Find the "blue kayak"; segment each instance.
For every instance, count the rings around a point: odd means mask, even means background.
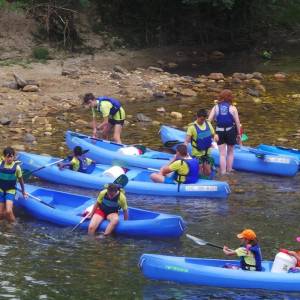
[[[228,269],[222,267],[228,263],[239,266],[239,261],[235,260],[208,259],[202,258],[193,258],[169,256],[149,254],[144,254],[140,257],[139,266],[144,275],[148,278],[158,280],[172,281],[187,284],[213,286],[231,288],[264,289],[282,291],[300,291],[300,273],[270,273],[273,261],[262,261],[263,272]]]
[[[75,146],[81,146],[84,150],[89,149],[88,156],[98,163],[113,165],[117,165],[125,167],[132,166],[144,168],[153,168],[158,169],[167,164],[169,160],[173,158],[172,154],[152,150],[147,148],[145,153],[141,155],[124,155],[121,151],[128,147],[127,145],[119,144],[110,141],[98,139],[94,139],[87,135],[77,133],[71,131],[67,131],[65,135],[67,147],[71,150],[73,150]]]
[[[130,193],[145,195],[171,196],[182,197],[216,198],[225,198],[229,195],[230,191],[229,185],[225,182],[210,180],[199,179],[195,184],[181,184],[178,191],[178,184],[158,183],[152,182],[150,175],[155,171],[133,167],[124,169],[129,180],[125,190]],[[115,179],[104,174],[106,170],[111,169],[112,165],[107,165],[97,164],[95,168],[91,174],[73,171],[68,169],[59,170],[58,166],[54,164],[35,172],[34,175],[41,178],[55,183],[81,187],[85,188],[96,189],[102,188],[106,184],[111,182]],[[24,170],[33,171],[43,166],[45,166],[59,160],[58,158],[23,152],[19,152],[18,158],[22,163],[22,167]]]
[[[263,144],[261,144],[257,146],[256,149],[272,154],[276,154],[290,157],[300,160],[300,150],[295,148],[291,148],[280,146],[275,146]]]
[[[16,204],[26,210],[29,214],[38,219],[59,225],[65,227],[73,227],[79,223],[82,219],[82,215],[86,208],[94,204],[96,200],[87,196],[68,193],[26,184],[25,189],[30,195],[26,200],[19,192],[17,196]],[[114,231],[118,234],[134,237],[151,238],[178,238],[184,233],[184,224],[183,219],[179,216],[155,212],[134,208],[128,208],[129,219],[124,222],[122,210],[119,214],[119,223]],[[78,227],[87,230],[90,220],[86,220]],[[107,226],[108,222],[104,221],[97,230],[104,231]]]
[[[284,176],[294,176],[297,174],[299,166],[299,161],[293,158],[276,154],[271,154],[262,150],[254,148],[242,146],[236,146],[234,152],[234,159],[233,168],[237,170],[273,175]],[[185,139],[186,134],[184,131],[180,130],[167,126],[162,126],[160,130],[160,134],[162,142],[166,145],[170,145],[174,150],[176,147],[176,143],[183,143]],[[219,163],[219,153],[218,149],[212,149],[211,154],[215,161],[216,165],[220,164]],[[191,151],[191,147],[189,144],[189,151]]]

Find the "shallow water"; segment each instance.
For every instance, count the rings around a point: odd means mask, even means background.
[[[222,252],[207,246],[201,247],[183,237],[179,240],[149,240],[115,237],[99,240],[88,238],[85,233],[79,230],[71,233],[69,228],[61,228],[35,220],[19,211],[17,224],[13,226],[0,223],[0,299],[176,299],[300,299],[300,293],[284,293],[255,290],[222,289],[213,287],[199,287],[151,281],[144,279],[137,266],[138,259],[142,253],[156,253],[172,255],[193,256],[219,258],[223,257]],[[232,193],[227,200],[159,198],[133,195],[128,195],[129,205],[138,207],[181,215],[187,223],[187,232],[209,241],[234,247],[238,246],[238,240],[234,237],[242,228],[251,227],[257,232],[262,247],[264,258],[272,259],[280,247],[291,248],[297,247],[294,237],[299,236],[300,187],[299,174],[294,178],[282,178],[237,172],[228,179],[231,184]],[[298,146],[298,141],[291,136],[300,128],[299,112],[300,100],[289,100],[286,94],[300,93],[300,86],[293,81],[275,83],[267,85],[268,97],[262,98],[263,104],[256,104],[250,99],[237,99],[242,122],[249,137],[249,145],[255,145],[261,142],[275,144],[278,137],[289,139],[288,146]],[[195,111],[201,107],[209,108],[213,105],[212,97],[208,96],[204,99],[151,101],[145,104],[126,104],[126,111],[134,116],[137,112],[141,112],[161,122],[181,128],[192,121]],[[79,118],[90,120],[89,111],[72,111],[67,114],[65,121],[57,120],[58,115],[52,117],[55,129],[53,137],[38,138],[38,145],[30,149],[34,151],[54,155],[60,155],[68,153],[58,149],[63,143],[63,132],[67,129],[75,130],[80,128],[69,123]],[[139,123],[129,118],[130,124],[124,132],[124,143],[142,143],[156,149],[162,149],[158,134],[158,126]],[[50,184],[34,179],[35,184],[96,196],[97,192]],[[156,107],[164,106],[167,111],[181,111],[185,114],[183,120],[177,121],[156,112]],[[80,130],[89,133],[90,129],[85,128]],[[285,66],[283,58],[281,64]]]

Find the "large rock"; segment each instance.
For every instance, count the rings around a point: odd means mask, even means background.
[[[19,88],[18,84],[14,81],[10,81],[12,82],[7,82],[2,85],[2,87],[8,87],[6,88],[17,90]]]
[[[36,139],[32,134],[28,133],[26,133],[24,137],[24,141],[27,143],[32,143],[36,141]]]
[[[286,79],[287,77],[287,75],[285,73],[279,72],[275,74],[274,73],[274,78],[279,81],[282,81]]]
[[[21,77],[15,73],[13,75],[17,84],[19,88],[23,88],[24,87],[28,84],[26,80],[25,80]]]
[[[237,72],[232,75],[233,78],[237,78],[241,80],[246,80],[247,79],[247,75],[244,73],[237,73]]]
[[[186,88],[187,89],[183,89],[179,91],[180,95],[188,97],[193,97],[197,96],[197,94],[194,90]]]
[[[143,122],[152,122],[152,119],[151,118],[147,116],[142,113],[137,113],[136,117],[138,121]]]
[[[214,80],[223,80],[225,79],[223,73],[210,73],[208,76],[209,79]]]
[[[253,88],[247,88],[247,93],[250,95],[255,97],[259,97],[260,95],[260,93],[257,89]]]
[[[163,69],[158,67],[151,66],[147,69],[157,72],[163,72]]]
[[[263,80],[264,78],[263,74],[259,72],[253,72],[252,74],[254,78],[259,80]]]

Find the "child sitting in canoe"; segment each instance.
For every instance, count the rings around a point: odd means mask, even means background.
[[[88,174],[92,173],[95,167],[95,162],[88,158],[83,155],[89,151],[87,150],[83,151],[83,150],[80,146],[76,146],[73,150],[73,156],[71,156],[67,158],[68,162],[64,163],[58,163],[58,166],[60,170],[65,169],[63,168],[68,168],[74,171],[85,173],[89,173]]]
[[[14,148],[8,147],[3,150],[3,158],[0,158],[0,219],[6,218],[10,222],[15,222],[15,217],[13,211],[13,206],[16,193],[16,185],[17,181],[19,181],[21,188],[22,193],[24,198],[27,198],[28,194],[25,191],[24,182],[23,180],[21,167],[19,165],[15,160],[15,153]]]
[[[261,249],[258,243],[256,235],[254,231],[250,229],[246,229],[236,236],[240,239],[242,245],[235,250],[230,249],[226,246],[223,247],[223,251],[226,255],[230,256],[237,255],[240,259],[240,268],[244,270],[253,271],[262,271],[261,261],[262,261]],[[233,268],[232,266],[227,265],[224,267]]]
[[[187,150],[187,146],[183,144],[177,145],[175,156],[168,165],[166,165],[161,168],[159,173],[152,173],[151,176],[152,181],[160,183],[167,183],[171,184],[182,183],[194,183],[198,181],[199,177],[199,163],[197,159],[190,157]],[[173,173],[172,177],[168,177],[167,175]]]
[[[127,202],[124,190],[120,188],[119,184],[111,183],[105,189],[100,192],[92,210],[87,217],[91,219],[88,229],[88,233],[91,235],[95,234],[96,230],[106,218],[109,222],[105,230],[104,236],[111,234],[117,225],[119,221],[119,217],[118,212],[121,207],[123,211],[124,220],[128,220],[128,209]]]

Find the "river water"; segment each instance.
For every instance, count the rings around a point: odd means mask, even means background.
[[[142,253],[152,253],[185,256],[223,258],[222,251],[206,246],[201,247],[183,237],[179,240],[155,240],[133,239],[118,236],[99,240],[88,238],[86,234],[80,230],[71,233],[69,228],[62,228],[33,219],[19,211],[17,225],[0,224],[0,299],[172,299],[300,299],[300,293],[284,293],[255,290],[223,289],[212,287],[198,287],[171,283],[155,282],[144,279],[137,266],[138,260]],[[294,238],[299,235],[300,189],[299,175],[294,178],[283,178],[243,173],[233,174],[229,179],[233,194],[226,200],[160,198],[132,195],[128,195],[128,201],[131,206],[181,215],[187,223],[187,232],[209,241],[234,247],[238,246],[236,234],[246,227],[253,228],[257,233],[265,259],[272,259],[280,247],[293,249],[298,246]],[[287,146],[297,146],[300,142],[292,136],[300,127],[299,116],[300,100],[291,99],[288,95],[300,93],[300,88],[296,79],[286,82],[276,82],[266,84],[268,92],[260,104],[255,104],[251,98],[236,99],[242,123],[249,137],[248,145],[256,145],[261,142],[272,144],[279,138],[287,138]],[[195,111],[200,107],[209,108],[213,105],[213,98],[209,95],[202,99],[153,101],[143,104],[126,104],[126,112],[131,115],[141,112],[160,122],[181,128],[192,121]],[[67,112],[62,119],[52,115],[55,125],[55,132],[53,136],[38,139],[38,143],[31,151],[56,155],[65,155],[67,150],[62,151],[58,148],[63,145],[63,132],[67,129],[83,131],[89,133],[91,129],[79,128],[72,122],[78,118],[90,120],[90,113],[84,110]],[[158,134],[158,125],[136,123],[133,118],[129,118],[130,123],[123,132],[124,143],[142,143],[156,149],[162,149]],[[256,70],[273,71],[290,70],[292,78],[298,78],[300,74],[296,72],[295,63],[299,65],[299,58],[294,58],[292,64],[283,57],[267,65],[257,65]],[[34,179],[35,184],[53,187],[57,189],[96,196],[97,192],[55,185]],[[184,113],[183,120],[176,121],[167,116],[158,114],[155,110],[162,105],[168,111],[179,111]]]

